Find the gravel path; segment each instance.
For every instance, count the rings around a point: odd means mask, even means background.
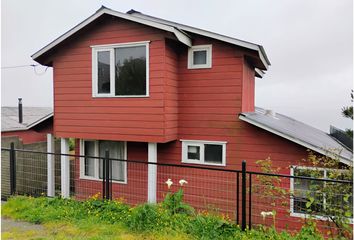
[[[1,232],[10,232],[14,230],[21,231],[30,231],[28,230],[40,231],[44,229],[44,227],[40,225],[28,223],[29,222],[17,221],[7,218],[1,217]]]

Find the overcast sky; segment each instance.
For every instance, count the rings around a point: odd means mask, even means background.
[[[352,126],[352,122],[342,117],[340,109],[344,106],[350,105],[350,91],[353,87],[353,0],[269,0],[237,1],[233,0],[201,1],[170,0],[140,1],[136,0],[92,1],[62,0],[58,1],[38,0],[27,1],[19,0],[1,0],[1,106],[16,106],[18,97],[22,97],[25,106],[53,106],[52,89],[52,69],[39,66],[34,69],[30,67],[4,69],[4,67],[23,65],[36,64],[29,56],[92,14],[102,5],[124,13],[132,8],[144,13],[215,32],[263,45],[272,64],[264,79],[256,79],[256,105],[290,116],[327,132],[330,124],[344,129]]]

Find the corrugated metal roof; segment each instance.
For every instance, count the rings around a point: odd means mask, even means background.
[[[267,114],[266,110],[261,108],[256,107],[255,112],[244,112],[239,115],[240,119],[278,135],[314,151],[331,157],[336,156],[345,164],[352,165],[353,159],[353,153],[350,151],[336,140],[328,134],[311,126],[279,113]]]
[[[1,132],[15,131],[26,130],[49,118],[49,117],[53,116],[53,112],[52,108],[46,107],[23,107],[23,123],[19,123],[18,112],[18,107],[1,107]]]

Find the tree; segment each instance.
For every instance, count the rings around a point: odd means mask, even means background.
[[[353,120],[353,106],[351,105],[352,106],[347,106],[342,108],[342,116],[346,118],[349,118]],[[353,130],[351,129],[346,129],[346,131],[347,135],[351,137],[352,139],[353,137]],[[350,94],[351,96],[351,102],[353,102],[353,89],[352,89]]]

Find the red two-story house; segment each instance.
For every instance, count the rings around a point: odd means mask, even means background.
[[[124,14],[102,7],[94,14],[33,55],[33,59],[41,64],[53,67],[54,73],[54,136],[62,138],[62,152],[66,154],[68,137],[77,139],[77,154],[92,156],[104,156],[104,151],[108,149],[111,157],[162,163],[171,163],[183,165],[196,165],[230,169],[240,169],[242,160],[247,160],[249,168],[256,168],[255,160],[271,158],[275,165],[281,168],[283,173],[290,173],[289,166],[296,164],[307,155],[307,148],[324,154],[321,143],[336,147],[342,146],[320,131],[281,115],[254,108],[255,78],[262,78],[270,63],[262,46],[222,35],[149,16],[133,10]],[[155,202],[163,197],[160,193],[168,177],[178,173],[163,167],[128,164],[122,162],[113,165],[114,193],[132,203],[144,201]],[[101,189],[100,176],[101,163],[96,159],[85,158],[77,161],[78,166],[76,189],[85,188],[93,194]],[[222,205],[223,200],[235,203],[235,194],[227,196],[217,192],[222,186],[211,186],[214,191],[213,199]],[[351,161],[351,154],[344,149],[339,157],[347,164]],[[203,184],[190,172],[189,186]],[[297,127],[291,121],[301,125],[302,131],[287,131],[287,127]],[[307,137],[312,132],[322,137],[324,141]],[[192,194],[201,195],[197,188],[191,188]],[[219,176],[206,176],[210,178],[225,178],[224,174]],[[93,182],[97,182],[97,190],[93,186]],[[276,122],[286,122],[285,126]],[[63,163],[62,169],[69,167]],[[230,205],[230,210],[234,210],[234,205]]]

